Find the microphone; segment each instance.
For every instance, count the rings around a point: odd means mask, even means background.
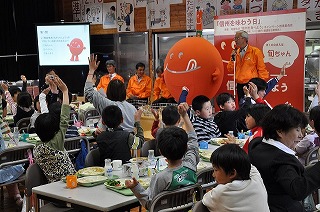
[[[231,57],[231,61],[235,61],[235,58],[238,48],[235,48],[232,52]]]

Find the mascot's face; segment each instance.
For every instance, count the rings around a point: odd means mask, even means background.
[[[79,38],[75,38],[70,42],[69,47],[70,51],[73,55],[77,55],[81,54],[84,48],[84,46],[82,40],[78,39]]]
[[[198,95],[205,95],[211,99],[217,92],[221,85],[224,73],[222,59],[219,53],[213,44],[203,38],[197,37],[191,37],[189,38],[185,38],[177,42],[169,51],[164,63],[164,75],[166,84],[169,90],[176,100],[178,100],[183,86],[187,86],[189,90],[187,101],[190,105],[193,98]]]

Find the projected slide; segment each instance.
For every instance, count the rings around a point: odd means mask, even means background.
[[[90,39],[89,24],[76,24],[72,25],[68,24],[62,24],[56,25],[36,26],[38,43],[39,65],[41,66],[64,65],[88,65],[88,58],[90,54]]]

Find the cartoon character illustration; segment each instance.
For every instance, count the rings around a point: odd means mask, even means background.
[[[174,46],[169,50],[164,63],[164,76],[166,84],[171,94],[178,100],[183,86],[187,86],[190,90],[187,99],[187,101],[190,105],[192,100],[195,96],[202,94],[211,98],[216,94],[220,87],[224,76],[224,70],[222,60],[220,54],[213,44],[201,37],[189,37],[181,40],[174,44]],[[197,48],[190,48],[190,46],[194,46]]]
[[[153,26],[155,23],[155,10],[153,9],[152,8],[149,12],[150,26]]]
[[[165,24],[166,26],[166,18],[167,20],[166,11],[165,9],[161,9],[160,12],[160,23],[162,28]]]
[[[231,6],[229,5],[231,2],[231,0],[223,0],[219,3],[221,4],[221,9],[225,11],[230,11],[231,10]]]
[[[130,15],[133,11],[133,5],[130,3],[126,3],[125,8],[125,13],[126,15],[124,19],[126,24],[126,31],[130,31],[130,26],[131,22],[130,19]]]
[[[242,10],[242,0],[234,0],[234,2],[233,9],[236,10]]]
[[[288,6],[286,0],[275,0],[272,5],[272,10],[274,11],[281,10],[285,10],[289,8],[287,8]]]
[[[70,61],[79,61],[79,58],[78,57],[86,47],[84,47],[84,45],[81,39],[77,38],[75,38],[69,43],[71,44],[67,44],[72,55]]]

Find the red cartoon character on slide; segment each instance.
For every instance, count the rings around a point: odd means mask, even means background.
[[[70,61],[79,61],[78,55],[80,55],[85,48],[83,43],[81,39],[77,38],[75,38],[69,43],[71,44],[67,44],[72,55]]]

